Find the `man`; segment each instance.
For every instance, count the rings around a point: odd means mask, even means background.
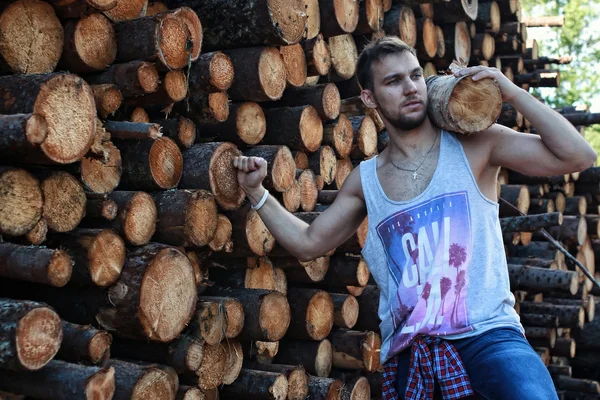
[[[414,50],[395,37],[385,37],[367,46],[358,60],[357,76],[362,89],[361,98],[367,107],[377,109],[389,133],[389,145],[381,154],[361,164],[346,180],[334,203],[309,225],[287,212],[260,184],[266,174],[266,161],[259,158],[240,157],[234,160],[240,185],[277,241],[299,259],[305,261],[321,256],[349,238],[368,214],[368,236],[362,253],[381,292],[379,311],[382,337],[381,360],[384,365],[384,398],[429,399],[439,390],[446,400],[476,395],[487,399],[557,399],[556,393],[546,368],[524,337],[510,289],[499,219],[496,186],[498,172],[501,166],[529,175],[558,175],[587,169],[598,156],[568,121],[512,83],[496,68],[474,67],[458,72],[457,76],[470,74],[474,80],[493,78],[500,87],[504,101],[512,105],[535,126],[539,135],[523,134],[498,124],[472,135],[452,134],[433,125],[427,115],[427,87]]]

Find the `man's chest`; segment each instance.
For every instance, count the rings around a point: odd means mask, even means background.
[[[383,189],[386,194],[391,200],[398,201],[405,201],[413,199],[422,193],[428,187],[432,180],[435,173],[438,162],[438,157],[434,156],[429,159],[424,161],[422,165],[416,170],[413,168],[399,169],[390,163],[379,170],[378,171],[378,176]]]

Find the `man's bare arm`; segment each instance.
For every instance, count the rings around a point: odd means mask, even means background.
[[[478,67],[466,68],[463,73],[475,73],[472,79],[492,78],[496,80],[502,92],[504,101],[512,105],[528,119],[537,130],[537,135],[519,133],[507,127],[499,125],[494,125],[485,132],[481,133],[489,151],[489,163],[493,166],[501,166],[509,168],[527,175],[559,175],[567,173],[582,171],[592,165],[596,160],[597,154],[570,122],[555,111],[545,105],[507,79],[500,71],[494,68]]]
[[[344,242],[356,231],[366,216],[366,208],[362,195],[359,170],[355,169],[346,180],[332,205],[314,220],[310,225],[296,217],[282,206],[274,197],[269,195],[263,206],[259,208],[258,212],[262,220],[278,242],[300,261],[308,261],[323,255]],[[265,192],[262,182],[266,174],[267,166],[265,159],[253,157],[239,157],[234,160],[234,165],[238,170],[238,181],[253,205],[258,203]]]

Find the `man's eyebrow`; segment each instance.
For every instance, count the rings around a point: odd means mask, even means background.
[[[419,67],[414,68],[411,72],[411,74],[414,73],[418,72],[423,73],[423,68],[419,66]]]
[[[395,78],[402,78],[406,74],[397,72],[384,77],[382,81],[385,82]],[[423,68],[419,66],[419,67],[414,68],[410,73],[411,75],[415,73],[423,73]]]

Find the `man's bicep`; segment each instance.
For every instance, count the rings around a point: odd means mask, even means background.
[[[490,145],[490,164],[493,166],[501,166],[518,172],[523,174],[532,176],[553,175],[560,175],[569,172],[568,167],[551,152],[544,144],[539,135],[523,133],[517,132],[509,128],[499,125],[494,125],[485,133],[489,135]]]

